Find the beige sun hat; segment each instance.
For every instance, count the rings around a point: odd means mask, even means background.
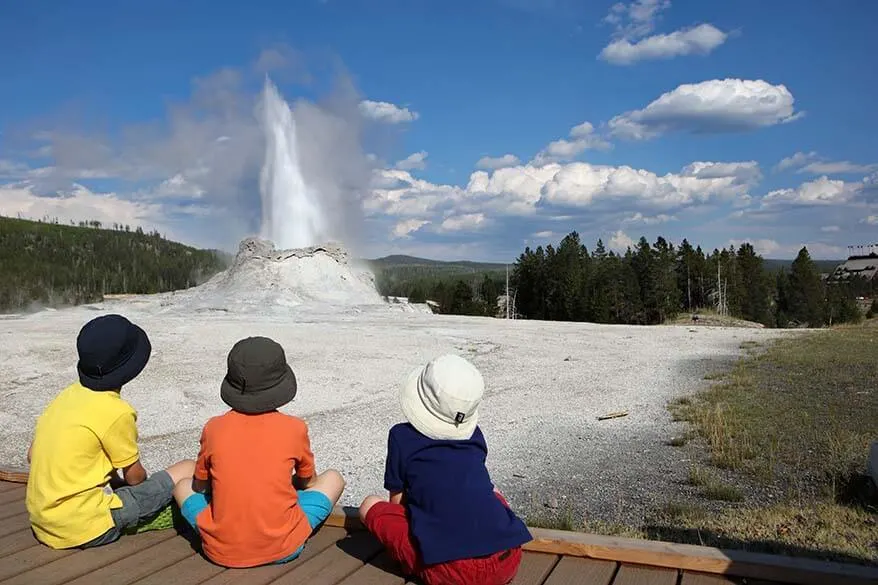
[[[436,358],[410,374],[400,393],[401,408],[407,420],[422,434],[435,440],[455,440],[470,439],[478,423],[478,410],[485,388],[483,377],[474,365],[462,357],[452,354],[447,354]]]

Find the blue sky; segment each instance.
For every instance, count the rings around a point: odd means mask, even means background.
[[[494,0],[443,2],[428,0],[301,0],[252,4],[218,1],[127,3],[5,3],[0,12],[0,214],[142,225],[194,245],[234,248],[240,238],[260,230],[259,176],[266,145],[257,114],[266,73],[293,107],[306,182],[319,194],[330,228],[323,236],[345,240],[360,255],[403,253],[446,259],[512,260],[526,245],[552,243],[576,229],[590,248],[599,237],[618,250],[641,236],[691,240],[709,249],[750,241],[767,257],[792,257],[804,243],[816,258],[842,258],[848,245],[878,242],[878,119],[873,104],[878,91],[878,70],[869,61],[878,51],[878,37],[869,26],[878,19],[878,3],[777,0],[773,2]]]

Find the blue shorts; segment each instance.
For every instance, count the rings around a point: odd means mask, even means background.
[[[313,531],[328,518],[333,508],[332,503],[326,495],[316,490],[297,490],[298,504],[304,513]],[[196,519],[199,513],[208,507],[209,500],[204,493],[193,493],[183,503],[180,509],[182,515],[198,534]],[[275,562],[274,564],[282,564],[296,559],[303,552],[304,544],[289,556]]]

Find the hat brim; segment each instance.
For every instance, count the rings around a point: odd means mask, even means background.
[[[471,438],[478,423],[478,411],[474,412],[469,420],[459,424],[448,423],[434,416],[425,406],[418,392],[418,383],[422,369],[418,368],[409,374],[400,394],[400,403],[404,416],[412,426],[422,434],[435,440],[465,440]]]
[[[230,384],[228,380],[224,379],[221,385],[221,399],[234,410],[247,414],[258,414],[278,409],[293,400],[297,392],[297,381],[294,373],[289,365],[287,365],[283,376],[277,384],[268,389],[258,392],[244,392]]]
[[[147,335],[144,330],[131,322],[130,326],[135,334],[135,347],[130,357],[122,364],[112,371],[102,376],[91,376],[83,372],[77,364],[77,371],[81,385],[92,390],[116,390],[121,388],[139,375],[146,366],[149,361],[151,353],[151,344]]]

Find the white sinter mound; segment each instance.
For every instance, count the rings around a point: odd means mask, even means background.
[[[319,305],[341,307],[380,305],[386,304],[375,286],[374,276],[365,268],[354,263],[345,249],[335,243],[288,250],[277,250],[270,241],[249,237],[241,242],[238,253],[231,267],[200,286],[184,291],[176,291],[166,303],[173,310],[199,311],[210,310],[233,312],[274,312],[304,305]]]

